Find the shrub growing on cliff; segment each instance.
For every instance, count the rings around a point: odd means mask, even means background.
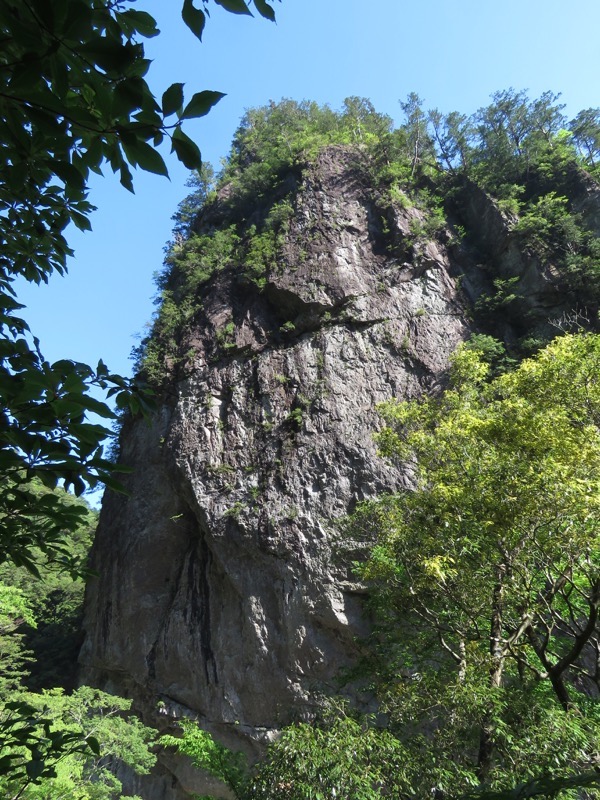
[[[189,720],[181,720],[182,737],[162,736],[160,742],[191,758],[193,764],[224,783],[238,800],[319,800],[330,797],[351,800],[376,800],[383,796],[399,797],[409,792],[411,767],[402,744],[389,732],[378,730],[365,721],[360,722],[342,713],[316,724],[299,723],[286,728],[278,739],[269,746],[266,758],[250,770],[244,757],[222,746],[208,733]]]
[[[180,753],[190,758],[195,767],[205,771],[223,783],[229,788],[236,798],[242,798],[248,770],[246,760],[243,754],[234,752],[225,747],[215,740],[208,732],[203,730],[191,720],[184,720],[179,721],[181,736],[164,735],[159,740],[161,745],[174,748]],[[210,800],[210,798],[199,798],[199,800]]]

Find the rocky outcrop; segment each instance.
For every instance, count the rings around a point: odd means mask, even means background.
[[[318,694],[337,689],[337,677],[356,655],[357,640],[366,630],[361,587],[335,556],[336,522],[362,500],[405,484],[403,469],[379,458],[372,436],[380,424],[375,405],[394,396],[410,397],[438,386],[454,350],[471,330],[466,302],[454,278],[469,259],[463,249],[415,239],[411,222],[421,214],[412,207],[394,207],[383,231],[382,215],[350,149],[331,147],[304,173],[292,197],[294,210],[277,263],[262,291],[241,276],[241,265],[234,264],[214,276],[203,288],[202,310],[185,336],[190,355],[185,373],[172,383],[153,419],[128,421],[122,433],[122,461],[134,469],[126,481],[130,496],[106,496],[91,563],[98,575],[88,586],[82,666],[84,680],[131,697],[147,720],[159,725],[181,715],[193,716],[225,743],[255,753],[284,723],[311,712]],[[163,777],[133,788],[152,800],[172,800],[208,790],[179,763],[163,761]],[[506,231],[488,208],[486,219],[496,250],[506,244]],[[483,220],[485,208],[480,197],[470,213]]]

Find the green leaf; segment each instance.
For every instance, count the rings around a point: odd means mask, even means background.
[[[35,782],[39,778],[40,778],[44,771],[44,762],[40,760],[31,760],[26,765],[26,771],[29,778]]]
[[[232,13],[246,15],[252,15],[244,0],[215,0],[216,4],[222,7],[226,10]]]
[[[151,38],[157,36],[160,32],[156,25],[156,20],[148,12],[133,10],[129,10],[125,12],[116,14],[116,17],[121,24],[126,33],[130,35],[136,32],[147,38]]]
[[[254,4],[256,8],[260,15],[269,20],[275,22],[275,13],[272,7],[267,4],[264,0],[254,0]]]
[[[198,118],[206,115],[214,105],[220,101],[225,95],[219,92],[206,90],[195,94],[193,96],[182,112],[180,119]]]
[[[134,166],[139,165],[142,170],[168,177],[168,170],[161,156],[152,146],[141,140],[137,139],[126,144],[123,140],[123,148],[129,162]]]
[[[179,110],[183,105],[184,100],[183,83],[174,83],[163,93],[161,106],[163,114],[167,116]]]
[[[134,76],[118,82],[113,93],[111,111],[117,117],[127,117],[133,110],[140,109],[147,103],[150,92],[149,88],[145,81],[140,77]]]
[[[80,408],[84,409],[106,419],[113,419],[115,415],[108,405],[99,400],[86,394],[76,395],[78,394],[69,395],[69,402]]]
[[[189,29],[201,40],[206,18],[204,12],[194,7],[193,0],[184,0],[182,11],[182,16],[183,20]]]
[[[194,141],[178,127],[175,130],[172,137],[172,149],[176,154],[178,159],[183,163],[185,167],[191,170],[200,169],[202,163],[200,150]]]
[[[80,213],[75,211],[71,211],[70,213],[72,221],[79,230],[84,231],[91,231],[92,227],[88,217]]]
[[[128,42],[122,44],[117,40],[106,37],[95,36],[88,42],[80,46],[79,51],[88,58],[95,60],[96,64],[103,70],[107,72],[122,73],[141,56],[138,46]]]
[[[120,183],[129,191],[133,194],[135,194],[133,184],[132,177],[131,173],[127,164],[123,162],[120,168]]]
[[[100,746],[98,741],[95,737],[91,736],[87,738],[87,743],[89,747],[95,755],[100,755]]]

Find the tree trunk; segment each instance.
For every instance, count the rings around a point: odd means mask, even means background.
[[[493,693],[501,687],[505,656],[502,644],[503,622],[502,612],[503,596],[503,581],[506,570],[505,565],[499,565],[496,569],[496,581],[493,592],[492,613],[490,624],[490,639],[489,648],[492,661],[489,686]],[[484,783],[488,777],[491,769],[494,749],[493,738],[495,726],[491,712],[483,719],[480,735],[477,769],[477,776],[480,782]]]

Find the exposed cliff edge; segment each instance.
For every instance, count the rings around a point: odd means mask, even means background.
[[[125,480],[130,496],[106,495],[91,564],[98,575],[88,586],[82,666],[84,681],[132,698],[145,718],[159,725],[174,715],[190,714],[225,743],[256,752],[280,726],[310,711],[319,693],[336,688],[338,675],[357,655],[356,639],[366,631],[361,588],[333,556],[336,519],[350,512],[357,502],[405,484],[407,475],[378,456],[372,437],[380,424],[375,405],[393,396],[411,397],[441,384],[453,350],[474,331],[471,306],[492,284],[486,269],[521,279],[520,298],[539,325],[571,307],[546,267],[533,255],[518,249],[506,218],[482,190],[465,184],[444,228],[433,238],[413,233],[425,216],[416,206],[396,201],[382,209],[352,147],[332,146],[322,150],[312,165],[282,181],[292,213],[278,240],[278,253],[258,287],[233,260],[202,284],[200,304],[180,344],[186,356],[182,366],[172,368],[161,403],[150,423],[139,419],[125,422],[120,459],[134,470]],[[210,790],[178,762],[162,759],[163,777],[135,785],[138,792],[153,800],[182,797]],[[218,202],[199,220],[197,231],[209,233],[232,222]],[[461,244],[453,234],[452,223],[468,226],[472,240]],[[274,201],[271,197],[253,212],[258,225]]]

